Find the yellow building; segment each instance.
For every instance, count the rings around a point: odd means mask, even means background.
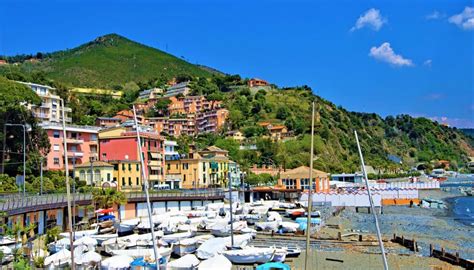
[[[127,160],[114,160],[109,162],[113,167],[113,178],[112,183],[114,183],[119,191],[142,191],[142,186],[141,167],[139,161]]]
[[[84,181],[90,186],[95,186],[100,187],[105,182],[111,182],[114,172],[114,166],[108,163],[100,161],[96,161],[92,162],[88,162],[81,164],[75,166],[74,171],[74,177],[79,179],[80,181]]]
[[[182,188],[187,189],[196,188],[219,187],[226,185],[228,176],[229,164],[228,151],[219,148],[214,146],[211,146],[199,152],[190,152],[187,158],[183,158],[178,160],[170,160],[165,162],[166,176],[165,183],[169,185],[172,188]]]

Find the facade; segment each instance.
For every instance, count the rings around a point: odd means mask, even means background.
[[[176,96],[180,94],[186,96],[190,93],[191,89],[189,86],[189,82],[182,82],[169,87],[164,95],[164,97],[169,97]]]
[[[113,160],[109,161],[113,168],[113,172],[112,185],[117,187],[117,190],[126,192],[139,191],[143,191],[142,175],[140,161],[136,160]]]
[[[92,126],[88,126],[66,125],[66,133],[67,151],[69,167],[72,171],[73,167],[73,164],[80,165],[90,161],[91,160],[98,160],[99,144],[98,139],[99,127]],[[50,151],[47,156],[47,161],[46,170],[64,170],[64,154],[63,131],[61,124],[52,122],[44,122],[39,125],[47,132],[51,147]]]
[[[119,125],[122,119],[110,117],[97,117],[96,120],[95,125],[101,127],[113,127]]]
[[[226,133],[226,137],[229,139],[233,139],[239,142],[243,142],[246,138],[243,134],[243,133],[237,130],[235,131],[230,131]]]
[[[226,185],[228,179],[229,165],[228,152],[217,147],[212,146],[198,152],[190,152],[187,157],[176,160],[171,160],[166,162],[166,172],[167,184],[174,183],[174,186],[179,183],[180,188],[190,189],[195,188],[221,187]]]
[[[177,141],[165,140],[164,144],[165,146],[165,162],[169,160],[176,160],[180,158],[180,157],[179,153],[175,150],[176,145],[177,147]]]
[[[117,127],[101,131],[99,134],[100,150],[100,160],[108,162],[113,160],[126,161],[140,161],[139,150],[137,146],[137,140],[136,131],[128,130],[124,127]],[[164,138],[155,132],[142,132],[141,130],[140,135],[142,144],[141,149],[144,158],[144,162],[147,167],[145,173],[152,186],[163,181],[165,172],[163,168],[164,166]]]
[[[362,183],[363,181],[363,176],[361,173],[357,173],[349,174],[341,173],[343,174],[331,174],[331,181],[347,182],[352,183]]]
[[[80,181],[84,181],[90,186],[101,187],[104,182],[111,182],[113,178],[114,170],[114,166],[108,163],[100,161],[95,161],[91,162],[86,162],[82,164],[76,165],[74,169],[74,177],[79,179]]]
[[[61,100],[59,96],[52,94],[52,92],[55,88],[49,86],[31,83],[21,82],[17,82],[25,85],[29,87],[41,98],[42,102],[40,106],[34,105],[28,105],[28,108],[32,111],[34,116],[40,121],[55,122],[62,123],[62,111]],[[71,108],[64,107],[65,121],[67,123],[72,123],[71,112],[72,112]]]
[[[163,93],[163,89],[159,88],[152,88],[140,92],[139,95],[139,99],[146,99],[144,100],[152,99],[156,99],[160,97]]]
[[[309,190],[309,178],[310,168],[306,166],[302,166],[297,168],[280,173],[280,177],[278,180],[278,185],[283,186],[287,189],[305,190]],[[313,185],[312,189],[316,192],[329,192],[330,186],[328,173],[313,169]]]
[[[266,86],[268,85],[268,82],[262,79],[257,78],[253,78],[248,81],[248,85],[249,87]]]
[[[218,109],[216,110],[206,111],[198,113],[196,119],[196,128],[198,134],[207,133],[214,133],[218,131],[223,127],[226,122],[229,112],[227,109]]]

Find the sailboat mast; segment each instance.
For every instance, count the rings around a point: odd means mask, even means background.
[[[309,263],[310,242],[311,228],[311,223],[312,201],[312,192],[313,166],[314,144],[314,121],[315,109],[315,105],[314,100],[312,104],[312,108],[311,141],[310,164],[308,195],[307,219],[306,238],[306,242],[305,265],[305,270],[312,269]]]
[[[148,179],[145,172],[145,166],[141,145],[141,139],[140,135],[138,122],[137,120],[135,107],[133,104],[134,123],[135,121],[137,139],[138,153],[139,153],[142,170],[142,175],[144,186],[146,196],[147,206],[148,217],[151,230],[152,241],[155,259],[156,260],[156,264],[157,270],[159,267],[159,254],[157,248],[156,238],[155,237],[154,226],[152,218],[152,214],[150,201],[149,194],[149,186]]]
[[[367,191],[369,199],[371,210],[373,214],[375,223],[378,240],[382,255],[383,262],[385,270],[388,270],[388,266],[384,247],[381,234],[377,216],[374,205],[370,189],[369,187],[367,173],[365,168],[365,164],[358,137],[357,131],[354,131],[355,136],[357,144],[359,154],[361,161],[362,169],[364,176]]]

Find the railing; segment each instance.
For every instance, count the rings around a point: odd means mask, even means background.
[[[0,211],[13,212],[8,214],[16,214],[39,210],[52,209],[63,207],[67,204],[67,198],[66,194],[28,195],[24,196],[17,194],[9,194],[7,195],[0,195]],[[150,200],[156,200],[165,199],[176,200],[181,199],[185,200],[188,198],[192,199],[197,198],[205,199],[210,198],[224,198],[224,191],[217,189],[205,189],[203,190],[176,190],[150,191]],[[78,193],[72,195],[74,200],[77,204],[90,204],[92,198],[92,194]],[[145,201],[145,192],[132,192],[124,193],[129,201]]]

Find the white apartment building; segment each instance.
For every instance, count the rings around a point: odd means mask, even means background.
[[[52,92],[55,88],[49,86],[26,82],[17,82],[25,85],[29,87],[41,98],[42,102],[39,106],[35,105],[28,104],[28,108],[32,111],[35,117],[41,122],[45,121],[50,122],[62,122],[62,116],[61,101],[59,96],[52,94]],[[71,108],[65,107],[64,109],[65,119],[66,123],[72,123],[71,112],[72,112]]]

